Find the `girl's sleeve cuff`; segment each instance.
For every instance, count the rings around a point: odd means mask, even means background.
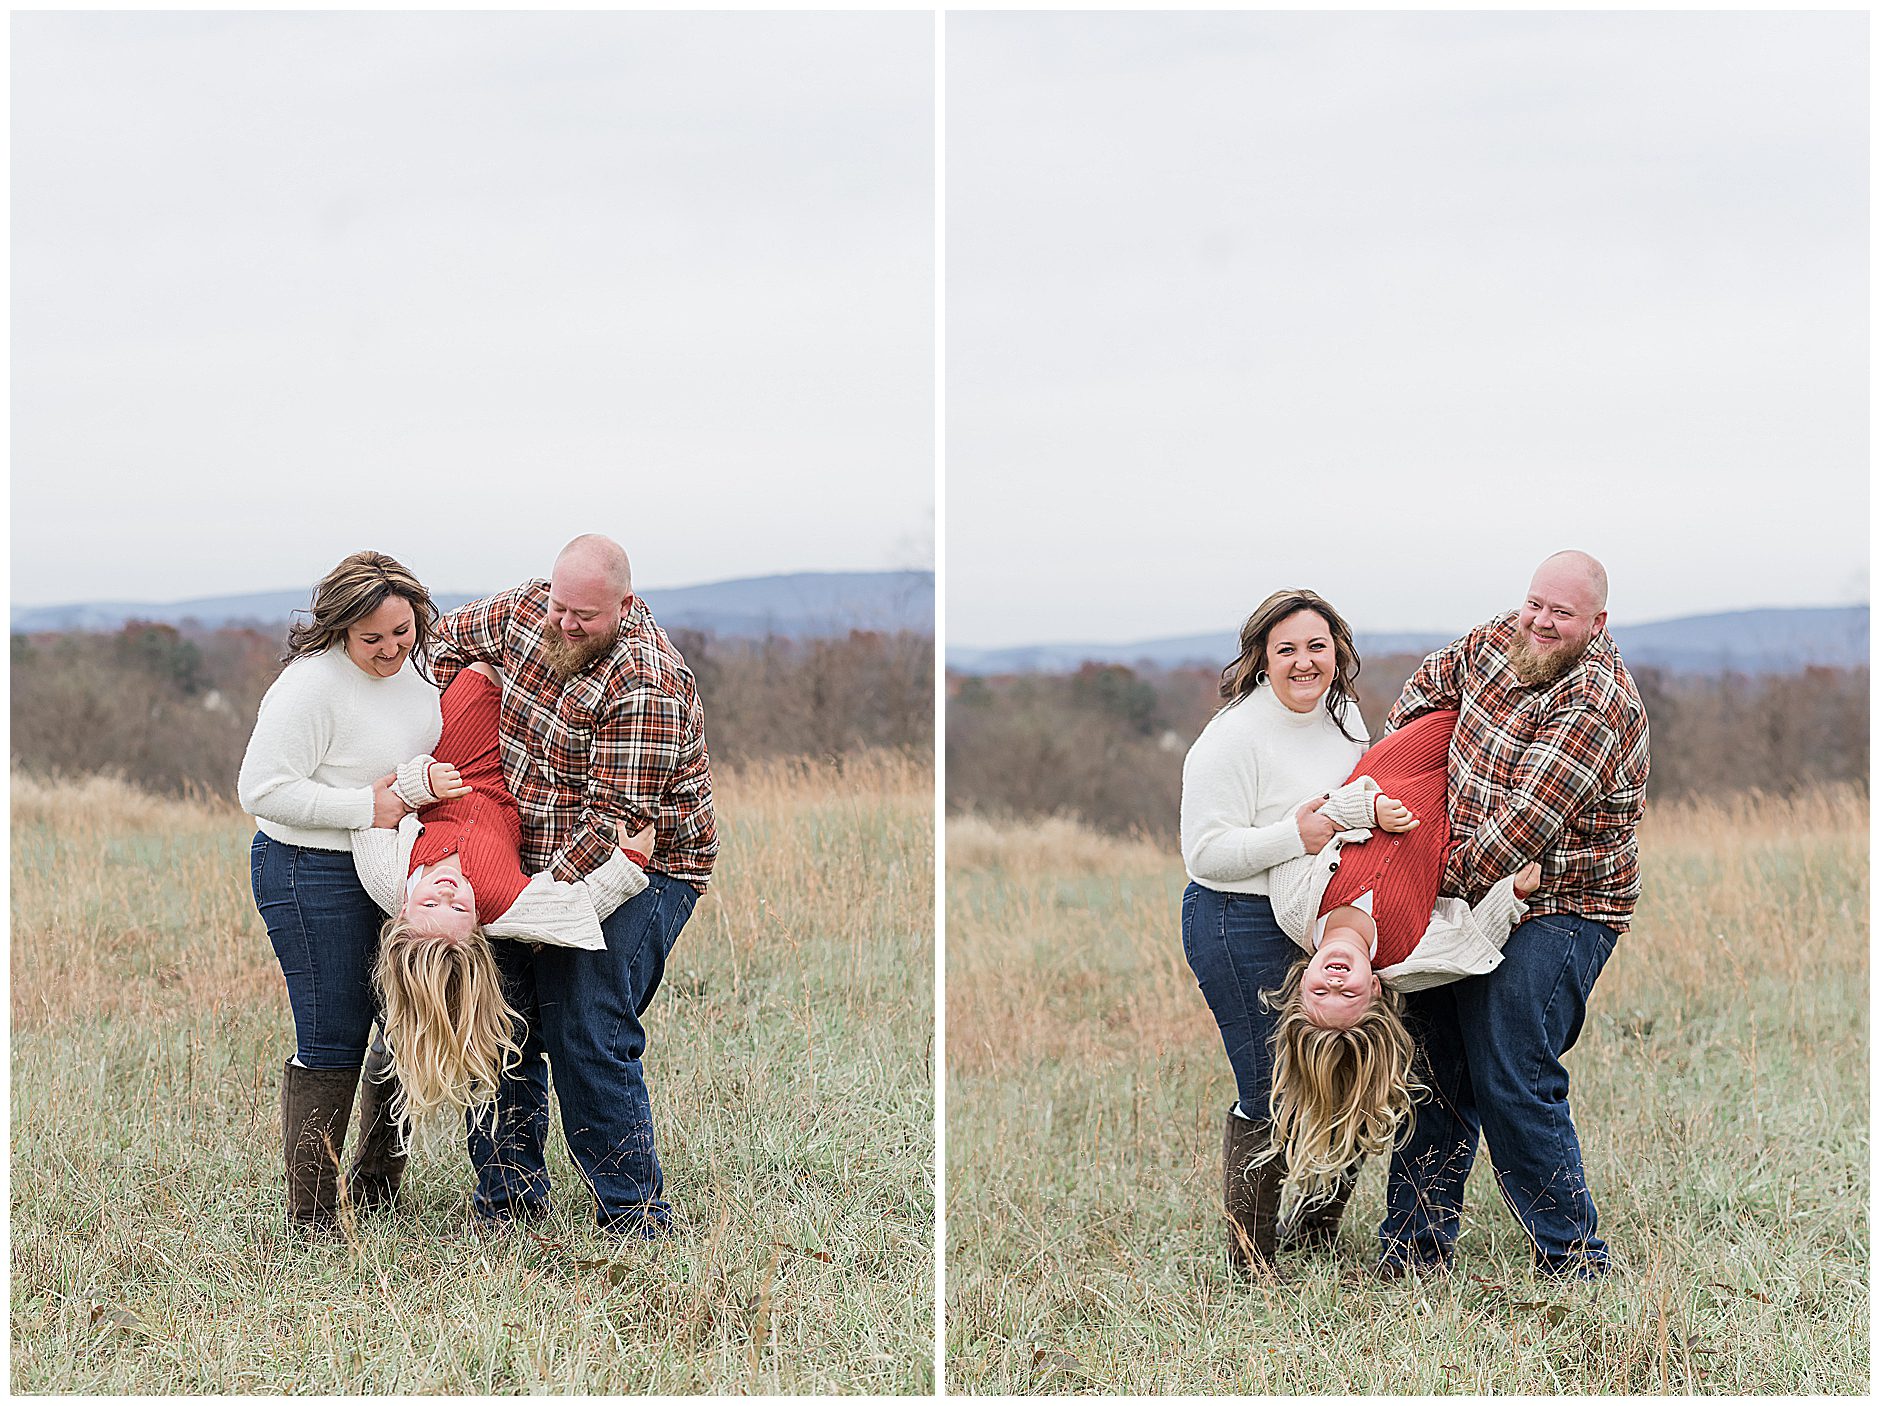
[[[409,807],[416,809],[436,803],[438,799],[429,789],[428,772],[435,759],[425,754],[398,766],[396,771],[393,789]]]

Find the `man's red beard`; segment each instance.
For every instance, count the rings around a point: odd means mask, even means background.
[[[1544,652],[1535,649],[1527,632],[1521,629],[1506,651],[1509,665],[1520,681],[1528,687],[1546,687],[1556,682],[1578,664],[1590,646],[1590,640],[1576,648],[1563,645],[1555,650]]]
[[[578,643],[570,640],[560,631],[552,628],[545,631],[543,637],[543,652],[549,668],[561,678],[566,679],[578,673],[597,658],[609,652],[618,638],[619,623],[605,635],[593,635]]]

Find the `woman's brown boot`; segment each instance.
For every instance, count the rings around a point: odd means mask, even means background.
[[[283,1138],[287,1188],[287,1215],[290,1223],[319,1227],[331,1226],[337,1220],[339,1196],[338,1161],[347,1134],[359,1069],[322,1070],[306,1068],[289,1061],[285,1067],[282,1084]]]
[[[360,1098],[361,1139],[348,1178],[349,1195],[355,1208],[363,1212],[393,1205],[407,1163],[406,1142],[409,1126],[400,1126],[391,1109],[400,1089],[393,1062],[383,1042],[375,1039],[362,1071],[362,1090]]]
[[[1244,1275],[1274,1266],[1277,1250],[1277,1215],[1283,1174],[1277,1158],[1255,1163],[1268,1146],[1270,1123],[1250,1121],[1229,1110],[1224,1137],[1224,1195],[1228,1234],[1228,1260],[1230,1268]]]

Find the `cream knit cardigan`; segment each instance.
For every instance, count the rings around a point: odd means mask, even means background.
[[[1462,899],[1438,897],[1427,929],[1404,961],[1375,971],[1378,978],[1398,991],[1413,991],[1492,971],[1500,964],[1506,942],[1514,926],[1526,915],[1527,905],[1513,894],[1514,876],[1499,880],[1472,910]],[[1370,840],[1380,786],[1366,774],[1335,790],[1319,812],[1342,828],[1317,855],[1304,855],[1281,862],[1269,873],[1270,897],[1276,920],[1289,937],[1307,953],[1314,952],[1314,932],[1326,889],[1344,848]]]
[[[592,950],[606,949],[600,922],[649,885],[646,873],[617,848],[607,861],[581,881],[563,882],[546,871],[534,875],[509,909],[499,918],[483,927],[487,936]],[[412,851],[424,826],[417,815],[407,815],[396,831],[383,827],[352,831],[353,858],[363,887],[383,911],[394,915],[403,905]]]

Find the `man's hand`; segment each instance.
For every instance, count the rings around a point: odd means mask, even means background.
[[[1379,828],[1390,833],[1406,833],[1416,828],[1420,822],[1408,806],[1396,799],[1380,795],[1375,802],[1376,816]]]
[[[433,762],[428,769],[428,786],[432,794],[440,801],[454,799],[471,793],[473,788],[464,782],[458,768],[447,763]]]
[[[1295,813],[1297,826],[1308,855],[1317,855],[1338,831],[1338,827],[1328,818],[1321,816],[1318,812],[1329,797],[1320,796],[1302,805]]]
[[[631,837],[626,834],[624,822],[616,822],[621,849],[634,851],[649,858],[653,855],[656,836],[654,824],[650,822]]]
[[[1540,886],[1542,874],[1541,867],[1537,862],[1529,862],[1515,875],[1514,890],[1515,895],[1524,901],[1536,892]]]
[[[393,788],[396,778],[395,773],[384,776],[373,783],[373,813],[372,828],[391,828],[396,829],[409,810],[402,799]]]

